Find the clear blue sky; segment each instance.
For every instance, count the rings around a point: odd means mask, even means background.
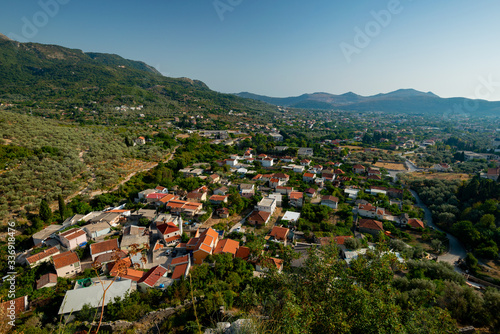
[[[35,0],[29,1],[7,1],[0,13],[0,32],[14,38],[81,49],[85,51],[115,53],[129,59],[144,61],[169,76],[179,77],[183,76],[201,80],[214,90],[230,93],[244,91],[273,96],[290,96],[321,91],[338,94],[351,91],[365,96],[407,87],[432,92],[444,97],[460,96],[500,100],[500,19],[500,3],[496,0],[444,0],[440,1],[422,0],[347,1],[327,0],[298,1],[294,0],[160,0],[137,1],[87,0]],[[372,12],[390,14],[382,15],[378,24]],[[43,8],[41,4],[55,2],[61,5]],[[35,24],[36,32],[27,28],[28,24]],[[218,13],[215,4],[221,6]]]

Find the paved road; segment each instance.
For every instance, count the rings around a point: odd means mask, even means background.
[[[445,232],[449,241],[449,251],[446,253],[438,257],[438,260],[450,263],[450,264],[454,265],[457,260],[461,258],[465,258],[466,254],[465,248],[461,244],[454,236],[450,234]],[[432,216],[431,212],[421,200],[416,192],[412,190],[410,190],[412,194],[415,198],[417,202],[417,206],[421,207],[425,213],[425,218],[427,225],[428,225],[436,229],[436,230],[444,232],[435,225],[432,220]],[[455,269],[460,272],[462,272],[459,268],[455,266]]]

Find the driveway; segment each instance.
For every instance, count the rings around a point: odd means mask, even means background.
[[[466,254],[465,248],[461,244],[454,236],[440,229],[433,223],[432,218],[432,213],[427,207],[421,200],[416,192],[412,190],[410,190],[412,194],[415,198],[418,206],[424,210],[426,223],[430,226],[441,232],[445,232],[447,237],[449,241],[449,251],[442,255],[438,256],[438,260],[441,261],[447,262],[455,266],[455,269],[460,272],[462,272],[454,263],[461,258],[465,258]]]

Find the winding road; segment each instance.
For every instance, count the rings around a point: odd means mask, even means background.
[[[455,269],[460,272],[462,272],[455,264],[456,261],[461,258],[465,258],[466,254],[465,248],[462,245],[454,236],[446,232],[445,232],[447,237],[449,240],[449,251],[442,255],[438,256],[438,260],[441,261],[447,262],[455,266]],[[417,202],[417,206],[423,209],[425,213],[425,218],[427,225],[432,227],[439,231],[444,232],[433,223],[431,211],[427,207],[421,200],[416,192],[412,190],[410,190]]]

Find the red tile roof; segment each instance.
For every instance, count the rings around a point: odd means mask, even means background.
[[[409,225],[414,228],[423,228],[425,227],[423,222],[422,221],[418,219],[413,218],[408,220],[408,225]]]
[[[63,253],[53,256],[54,267],[57,269],[63,268],[72,264],[79,262],[79,260],[78,256],[75,252],[71,251],[70,251]]]
[[[27,311],[28,307],[27,302],[28,301],[27,296],[23,296],[12,300],[6,301],[0,304],[0,307],[3,307],[6,315],[10,313],[9,312],[8,308],[13,304],[11,304],[13,301],[15,309],[14,307],[15,316],[16,315],[18,315],[23,312]]]
[[[301,192],[291,192],[289,196],[291,200],[292,199],[299,199],[303,198],[303,193]]]
[[[311,173],[306,173],[305,172],[304,177],[308,178],[312,178],[316,175],[315,174]]]
[[[359,223],[359,227],[362,228],[368,229],[375,230],[383,231],[384,230],[382,222],[370,219],[361,219]]]
[[[209,200],[212,201],[218,201],[220,202],[225,200],[228,196],[226,195],[213,195],[211,196],[210,196]]]
[[[67,240],[71,240],[86,234],[82,229],[76,228],[74,228],[67,231],[60,233],[59,236],[61,236],[67,239]]]
[[[255,211],[249,216],[249,220],[260,222],[261,224],[265,223],[271,214],[269,212],[259,211]]]
[[[188,263],[189,261],[189,255],[185,255],[183,256],[177,257],[171,260],[170,266],[175,266],[181,264]]]
[[[118,250],[119,248],[118,243],[118,239],[111,239],[97,243],[91,244],[90,247],[91,254],[94,255],[99,254],[104,252],[108,252],[114,250]]]
[[[345,240],[345,239],[352,238],[352,236],[336,236],[335,239],[336,244],[339,245],[343,245]]]
[[[235,257],[241,258],[245,260],[247,260],[248,259],[250,254],[250,250],[249,248],[244,246],[240,246],[236,252]]]
[[[160,265],[159,265],[150,269],[138,282],[139,284],[142,283],[146,284],[147,286],[152,287],[157,283],[160,278],[164,276],[167,271],[167,269]]]
[[[224,240],[220,240],[215,248],[213,253],[215,254],[224,253],[230,253],[234,256],[236,253],[239,247],[239,242],[231,239],[222,239]]]
[[[175,236],[170,237],[166,239],[165,238],[165,242],[168,244],[176,240],[180,240],[181,238],[180,234]]]
[[[170,277],[174,280],[179,279],[183,276],[185,276],[187,267],[188,267],[188,263],[176,266],[172,274],[172,277]]]
[[[157,225],[157,228],[159,232],[163,235],[166,235],[175,232],[180,231],[180,230],[174,223],[170,222],[169,222],[165,224],[161,224]]]
[[[329,201],[337,203],[339,202],[339,199],[337,197],[329,195],[322,197],[322,201]]]
[[[289,232],[289,229],[287,228],[282,227],[278,226],[274,226],[269,235],[274,237],[278,240],[282,240],[285,241],[287,236]]]
[[[56,248],[56,247],[52,247],[44,251],[33,255],[26,258],[26,259],[30,265],[44,259],[49,257],[55,254],[59,253],[59,249]]]
[[[36,281],[37,290],[42,288],[48,284],[53,283],[57,283],[57,275],[53,273],[49,273],[40,277],[40,279]]]

